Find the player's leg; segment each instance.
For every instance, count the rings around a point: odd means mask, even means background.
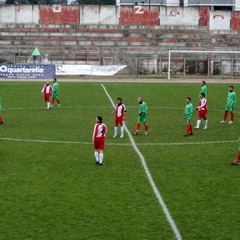
[[[187,137],[185,136],[193,135],[192,128],[192,126],[189,118],[187,118],[186,121],[187,125],[186,128],[186,132],[184,136]]]
[[[149,135],[148,134],[148,132],[149,126],[148,128],[148,124],[145,120],[144,124],[145,132],[145,136]]]
[[[123,121],[123,117],[121,117],[119,122],[120,128],[120,134],[121,132],[120,138],[123,138],[124,136],[124,130]]]
[[[56,100],[58,104],[59,107],[61,105],[59,97],[58,96],[58,92],[56,96]]]
[[[230,164],[234,165],[240,165],[240,152],[239,150],[235,161]]]
[[[115,120],[114,131],[114,137],[113,135],[114,138],[117,137],[118,127],[118,122],[119,124],[118,119],[116,116]]]
[[[94,150],[94,155],[96,162],[97,165],[99,162],[99,153],[97,149]]]
[[[143,122],[141,117],[139,115],[137,119],[136,129],[135,130],[134,135],[138,135],[140,131],[141,123],[142,122]]]
[[[104,140],[101,140],[99,144],[99,165],[103,165],[104,159]]]
[[[94,142],[94,157],[96,161],[96,164],[99,164],[99,149],[98,151],[99,147],[99,143],[96,139]]]
[[[226,106],[223,118],[224,119],[220,122],[222,123],[226,123],[227,118],[228,116],[229,106]]]
[[[1,114],[0,116],[0,125],[4,124],[3,123],[3,120]]]
[[[207,129],[208,125],[208,120],[206,116],[204,119],[204,129],[203,127],[204,130]]]
[[[231,124],[234,123],[234,115],[235,117],[233,110],[233,108],[231,112],[230,111],[231,117],[231,118],[229,122],[227,123]]]
[[[199,129],[200,128],[201,120],[200,115],[200,111],[199,114],[196,124],[197,125],[193,128],[195,129]]]
[[[103,165],[104,157],[104,153],[102,149],[100,149],[99,156],[99,165]]]
[[[116,124],[114,127],[114,137],[113,135],[114,138],[117,137],[118,127]]]
[[[51,101],[51,105],[54,106],[54,96],[53,96]]]
[[[48,111],[49,107],[49,102],[50,98],[49,94],[45,94],[45,98],[46,108]]]

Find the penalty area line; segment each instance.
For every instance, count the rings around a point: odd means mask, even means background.
[[[171,227],[177,240],[182,240],[182,237],[167,207],[167,206],[164,201],[160,192],[157,187],[155,183],[148,167],[146,161],[144,157],[137,146],[130,132],[125,124],[124,123],[124,127],[127,133],[130,140],[132,146],[139,157],[140,159],[146,175],[148,179],[154,193],[159,202],[160,205],[167,219],[167,220]],[[114,108],[115,108],[115,105],[110,95],[107,90],[103,84],[101,84],[102,87],[109,100]]]

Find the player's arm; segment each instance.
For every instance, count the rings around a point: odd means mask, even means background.
[[[127,110],[125,106],[124,105],[123,115],[123,119],[124,121],[127,114]]]
[[[234,101],[233,106],[235,107],[237,105],[236,92],[234,95]]]
[[[97,124],[96,126],[95,124],[92,137],[92,141],[94,142],[96,132],[96,128]]]

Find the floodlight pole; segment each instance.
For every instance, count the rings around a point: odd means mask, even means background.
[[[240,54],[240,51],[209,51],[193,50],[169,50],[168,55],[168,80],[170,80],[171,74],[170,75],[171,65],[170,67],[171,59],[171,53],[204,53],[202,54],[207,53],[217,53],[234,54]]]

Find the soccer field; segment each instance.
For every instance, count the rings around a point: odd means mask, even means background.
[[[185,138],[185,122],[183,118],[186,97],[191,97],[196,108],[201,83],[192,84],[180,83],[104,83],[108,96],[100,83],[60,83],[60,92],[61,106],[46,111],[41,90],[44,82],[0,82],[0,95],[2,99],[2,113],[4,124],[0,128],[0,240],[67,240],[152,240],[156,239],[167,240],[175,239],[202,240],[239,240],[240,232],[238,225],[240,207],[238,203],[240,195],[240,167],[230,165],[237,155],[239,131],[239,105],[235,110],[235,124],[220,124],[225,107],[229,84],[208,84],[209,126],[207,130],[202,130],[203,122],[200,130],[195,130],[193,136]],[[112,113],[113,107],[109,97],[115,102],[117,97],[121,97],[128,110],[125,123],[130,132],[134,133],[138,110],[137,97],[142,96],[148,105],[149,136],[143,136],[143,125],[141,134],[130,139],[126,131],[123,139],[113,137],[113,129],[114,117]],[[105,166],[96,166],[93,154],[92,135],[96,115],[102,115],[108,130],[105,151]],[[146,162],[148,170],[167,209],[161,205],[155,195],[139,156],[134,148],[135,144]],[[195,110],[192,123],[194,127],[198,116]],[[166,210],[171,216],[173,223],[165,216]],[[174,228],[179,232],[180,236],[175,235]],[[239,96],[237,86],[234,87]]]

